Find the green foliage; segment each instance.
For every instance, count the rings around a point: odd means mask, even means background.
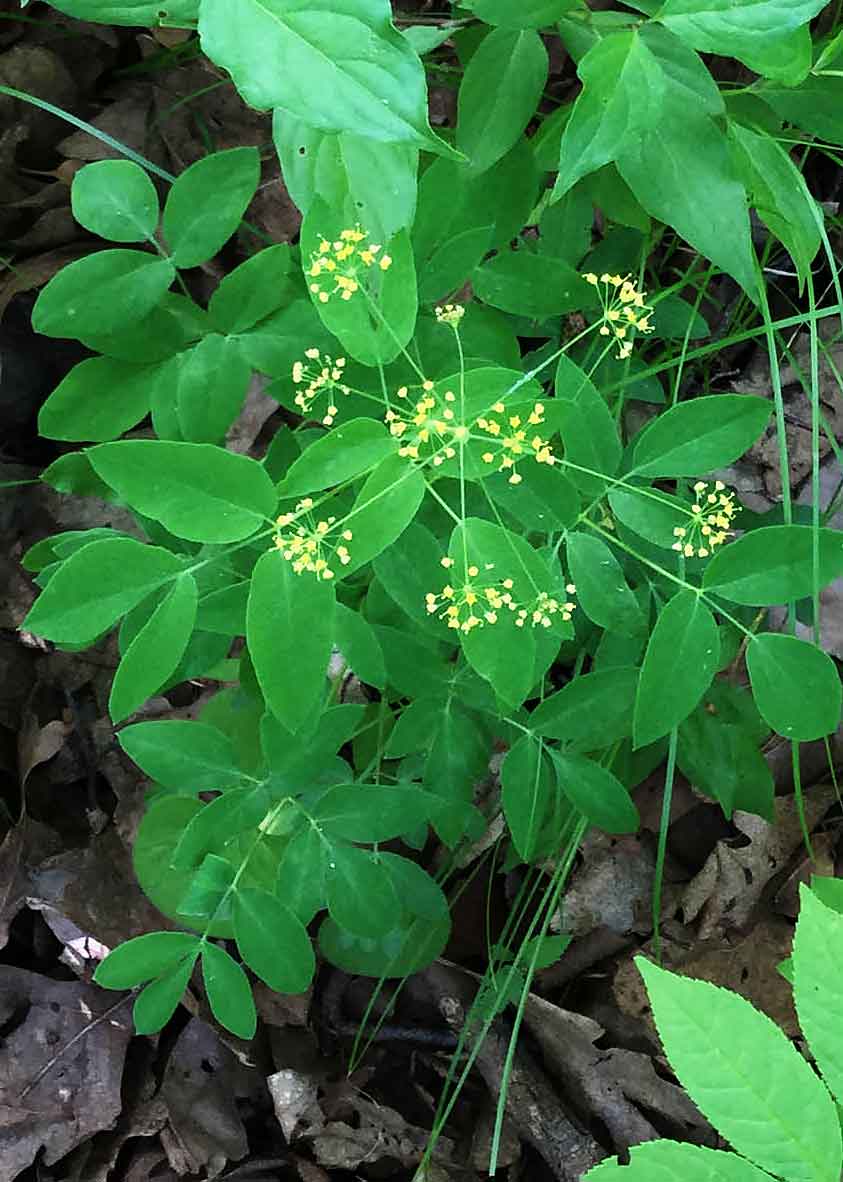
[[[201,308],[193,275],[236,236],[261,178],[257,148],[214,151],[185,170],[165,192],[137,163],[107,160],[79,169],[70,194],[78,223],[110,245],[64,267],[41,290],[32,317],[38,333],[78,340],[92,352],[49,395],[39,417],[43,436],[74,445],[42,474],[59,493],[99,497],[125,509],[133,526],[66,532],[38,542],[23,559],[41,591],[23,626],[58,645],[81,649],[120,629],[109,709],[121,747],[155,785],[133,852],[137,881],[179,931],[148,935],[115,950],[96,975],[107,988],[137,988],[136,1029],[161,1029],[198,966],[216,1019],[247,1038],[257,1021],[245,969],[213,940],[226,939],[250,973],[279,991],[305,991],[315,970],[309,924],[323,956],[350,972],[401,977],[439,956],[449,939],[448,866],[434,879],[423,851],[431,830],[459,864],[466,845],[500,823],[506,864],[560,865],[572,835],[593,824],[612,833],[634,833],[639,819],[630,792],[670,748],[682,773],[723,808],[772,816],[773,780],[758,749],[772,730],[798,743],[832,734],[841,718],[840,676],[828,655],[787,631],[821,589],[843,573],[840,531],[786,512],[766,520],[746,512],[719,476],[770,428],[772,402],[745,392],[685,396],[681,368],[714,355],[711,277],[720,268],[742,285],[741,324],[752,324],[760,294],[749,206],[783,247],[807,287],[826,217],[785,145],[803,133],[842,144],[841,91],[829,42],[811,72],[813,0],[667,0],[596,12],[570,0],[466,0],[452,24],[397,31],[387,0],[184,0],[168,4],[65,0],[54,7],[85,20],[196,25],[202,49],[252,107],[272,111],[273,141],[289,192],[304,216],[299,243],[262,246],[243,233],[225,256],[241,255]],[[284,419],[260,460],[225,448],[256,370]],[[195,721],[131,721],[149,698],[194,678],[225,678]],[[583,88],[552,112],[543,93],[555,29],[576,62]],[[796,1001],[833,1077],[837,1050],[808,997],[814,987],[834,1005],[834,980],[811,981]],[[428,124],[428,76],[455,84],[457,127],[438,136]],[[694,1148],[684,1170],[757,1177],[751,1162]],[[720,80],[718,59],[732,55],[761,75],[746,91]],[[676,1149],[636,1149],[630,1169],[672,1171]],[[799,603],[782,634],[764,630],[766,608]],[[477,792],[500,750],[500,791]],[[504,1000],[526,985],[524,960],[511,954],[514,981]],[[779,1174],[782,1160],[753,1151],[744,1155]],[[750,688],[738,688],[744,654]]]
[[[644,979],[657,1028],[671,1066],[697,1107],[733,1148],[731,1154],[664,1140],[633,1147],[629,1166],[620,1166],[615,1158],[600,1164],[585,1176],[591,1182],[660,1178],[671,1180],[714,1178],[750,1182],[774,1176],[793,1182],[837,1182],[843,1159],[838,1111],[842,1046],[838,1025],[832,1018],[839,1000],[839,974],[834,974],[832,950],[839,948],[842,917],[802,885],[800,913],[793,948],[794,999],[801,1026],[823,1078],[818,1075],[779,1027],[742,997],[702,980],[682,978],[640,957],[636,961]]]

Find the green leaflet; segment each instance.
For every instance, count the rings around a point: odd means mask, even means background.
[[[576,587],[577,600],[588,617],[595,623],[608,630],[630,635],[640,633],[644,628],[645,622],[636,598],[627,583],[620,565],[611,550],[602,539],[583,532],[573,532],[567,538],[567,554],[572,580]]]
[[[202,948],[202,964],[203,978],[210,1006],[215,1018],[225,1027],[240,1038],[249,1039],[255,1035],[257,1019],[252,993],[245,973],[240,965],[223,949],[211,943],[205,943]]]
[[[307,989],[312,979],[315,967],[315,959],[311,942],[302,923],[275,895],[263,890],[249,888],[236,890],[234,902],[234,928],[238,949],[245,963],[272,989],[285,994],[300,993]]]
[[[755,55],[771,43],[782,39],[815,17],[824,6],[823,0],[665,0],[658,13],[658,19],[687,45],[702,52],[731,55],[744,61],[754,69]]]
[[[830,953],[839,948],[843,939],[843,916],[828,906],[803,883],[800,887],[800,912],[792,951],[794,978],[794,1000],[801,1029],[808,1041],[812,1055],[834,1097],[843,1095],[843,1046],[838,1025],[830,1016],[840,1012],[841,985],[836,956]]]
[[[335,592],[332,583],[309,572],[296,573],[280,552],[273,550],[261,556],[254,569],[247,610],[247,644],[261,689],[271,711],[292,732],[298,730],[315,710],[324,690],[333,639]]]
[[[198,938],[191,934],[165,931],[146,934],[128,941],[112,951],[97,967],[94,978],[102,988],[127,989],[158,976],[176,965],[189,954],[198,948]]]
[[[422,63],[406,40],[393,28],[388,0],[314,0],[291,7],[283,0],[234,0],[202,0],[199,27],[204,53],[230,73],[244,99],[257,110],[280,108],[326,132],[351,132],[386,142],[411,144],[448,155],[452,151],[432,132],[428,124],[425,78]],[[237,23],[237,37],[231,37],[231,20]]]
[[[54,641],[86,645],[111,628],[146,596],[175,579],[183,569],[179,559],[168,551],[127,538],[96,540],[73,553],[59,568],[22,623],[27,629]]]
[[[690,1144],[664,1140],[658,1140],[630,1147],[628,1165],[619,1166],[617,1158],[609,1158],[590,1170],[584,1177],[584,1182],[650,1182],[657,1177],[667,1182],[708,1182],[716,1178],[718,1182],[767,1182],[769,1175],[735,1154]]]
[[[74,218],[88,230],[112,241],[129,243],[151,240],[156,230],[160,213],[157,193],[148,175],[139,165],[127,160],[103,160],[86,166],[75,174],[71,188],[71,205]]]
[[[115,439],[138,424],[150,411],[150,388],[157,372],[158,366],[141,366],[103,356],[89,358],[77,364],[55,389],[40,409],[38,421],[39,433],[48,438],[69,441],[104,442]]]
[[[762,716],[772,729],[788,738],[799,741],[817,739],[834,732],[840,720],[841,710],[841,684],[836,668],[827,654],[808,642],[784,634],[762,633],[750,638],[747,650],[747,664],[754,698]]]
[[[835,1106],[814,1071],[771,1020],[735,994],[704,981],[678,977],[637,956],[636,962],[645,980],[657,1027],[671,1065],[696,1105],[738,1152],[772,1173],[803,1182],[836,1182],[840,1170],[841,1136]]]
[[[206,444],[152,440],[127,440],[98,446],[87,453],[96,472],[133,508],[163,525],[178,537],[205,542],[229,542],[243,539],[267,522],[276,506],[277,498],[271,481],[262,466],[252,459]]]
[[[171,1018],[183,996],[193,971],[198,954],[198,945],[196,953],[187,957],[179,964],[154,981],[150,982],[137,996],[133,1009],[133,1017],[136,1034],[156,1034]]]
[[[543,743],[529,735],[523,735],[506,755],[500,769],[502,796],[502,804],[514,845],[523,861],[530,862],[535,859],[544,830],[555,802],[555,778],[551,761],[544,750]]]
[[[112,0],[50,0],[51,6],[62,12],[81,20],[88,20],[104,24],[127,26],[154,26],[158,24],[188,27],[197,20],[200,0]]]
[[[293,265],[291,249],[287,243],[280,243],[257,252],[225,275],[212,295],[208,305],[208,315],[214,327],[222,333],[242,334],[289,301],[293,289],[291,272]]]
[[[551,25],[566,11],[578,7],[577,0],[523,0],[515,6],[508,0],[468,0],[463,6],[471,11],[480,19],[490,24],[512,29],[538,28],[547,25]]]
[[[810,596],[814,586],[813,556],[814,532],[810,526],[783,525],[765,527],[746,533],[732,543],[716,553],[707,565],[703,579],[704,588],[734,602],[753,606],[781,604]],[[817,534],[817,585],[821,588],[843,574],[843,535],[840,531],[820,528]]]
[[[115,249],[99,251],[66,265],[42,289],[33,309],[32,324],[35,331],[51,337],[82,338],[117,332],[149,314],[163,298],[176,274],[171,263],[155,254],[137,250]]]
[[[619,666],[582,675],[571,681],[559,691],[544,699],[530,717],[531,726],[541,735],[562,740],[572,750],[585,751],[594,750],[612,743],[631,734],[633,706],[640,671],[632,667]]]
[[[553,751],[552,758],[556,768],[560,788],[572,805],[576,808],[593,824],[610,833],[634,833],[640,824],[638,812],[625,787],[610,771],[599,764],[582,756]]]
[[[109,712],[114,723],[120,722],[140,707],[150,697],[165,684],[180,662],[193,632],[197,612],[198,592],[195,581],[190,574],[182,574],[148,621],[135,638],[123,656],[114,677],[109,699]]]
[[[742,455],[760,435],[768,423],[772,410],[769,400],[751,395],[727,395],[702,396],[675,406],[655,419],[637,438],[632,452],[635,475],[651,477],[701,475],[731,463]]]
[[[172,253],[172,262],[179,268],[195,267],[213,257],[234,233],[257,187],[260,175],[259,153],[256,148],[238,147],[206,156],[190,166],[177,178],[170,191],[164,208],[162,230]]]
[[[531,29],[510,30],[501,28],[487,34],[467,66],[460,88],[456,142],[459,149],[469,158],[472,171],[481,174],[510,150],[522,134],[533,115],[547,79],[548,57],[541,38]]]
[[[382,424],[372,419],[355,419],[332,430],[314,441],[292,465],[278,488],[279,496],[286,499],[296,497],[341,484],[371,470],[384,458],[395,453],[397,447]]]
[[[239,783],[241,776],[231,741],[225,734],[206,723],[167,720],[156,722],[143,722],[121,729],[118,741],[126,753],[150,778],[173,790],[195,794],[223,789]]]
[[[636,696],[633,729],[635,748],[642,747],[662,737],[691,713],[710,684],[719,663],[720,639],[712,614],[692,589],[686,589],[677,593],[661,611],[647,646]]]
[[[175,411],[174,426],[183,440],[197,443],[222,444],[228,430],[242,409],[251,375],[251,370],[236,339],[216,334],[209,334],[190,350],[176,356],[158,370],[158,392]]]
[[[374,937],[386,935],[393,927],[401,906],[388,866],[377,854],[351,845],[337,844],[332,847],[326,871],[327,905],[331,917],[337,924],[359,936]]]

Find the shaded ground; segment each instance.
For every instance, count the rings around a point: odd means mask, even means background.
[[[408,985],[383,1031],[349,1077],[345,1070],[371,985],[324,966],[312,995],[286,999],[257,986],[261,1025],[253,1043],[245,1045],[215,1027],[198,983],[169,1027],[156,1039],[132,1037],[129,998],[92,986],[92,971],[106,949],[161,922],[134,882],[128,853],[143,809],[144,784],[115,744],[105,705],[116,658],[112,640],[82,654],[55,653],[18,630],[36,591],[18,560],[29,544],[57,530],[112,525],[133,531],[128,515],[97,500],[62,497],[36,483],[3,492],[0,504],[0,782],[0,1179],[145,1181],[221,1175],[233,1179],[411,1178],[424,1149],[462,1015],[485,965],[487,872],[477,874],[458,902],[447,958]],[[560,961],[541,972],[528,1008],[501,1141],[500,1168],[507,1177],[570,1178],[603,1152],[660,1134],[715,1146],[717,1137],[668,1075],[631,955],[647,948],[662,781],[660,768],[635,792],[644,827],[636,838],[588,837],[565,901],[564,923],[575,939]],[[771,740],[763,749],[777,783],[776,825],[739,813],[731,825],[681,777],[674,793],[662,916],[666,964],[737,989],[795,1035],[789,988],[774,966],[789,952],[799,882],[813,872],[837,873],[841,815],[821,744],[803,747],[803,774],[816,863],[809,869],[796,816],[788,745]],[[299,225],[272,151],[269,119],[250,111],[181,34],[108,28],[72,21],[37,3],[19,20],[17,0],[0,0],[0,47],[0,82],[68,109],[174,174],[209,151],[244,144],[262,147],[263,185],[247,217],[272,240],[294,241]],[[11,263],[0,275],[0,480],[33,479],[60,449],[36,437],[37,407],[84,350],[71,343],[35,340],[27,323],[37,289],[65,263],[98,247],[69,214],[69,181],[83,163],[117,154],[100,141],[25,103],[0,96],[0,253]],[[506,1015],[497,1023],[438,1145],[427,1182],[484,1175],[509,1028]],[[751,508],[765,509],[779,497],[775,440],[769,437],[724,477]],[[796,494],[810,469],[810,412],[794,370],[783,372]],[[715,375],[720,387],[769,393],[766,354],[750,342],[723,355]],[[261,452],[278,408],[255,383],[233,441],[238,450]],[[198,680],[148,704],[147,717],[191,717],[212,686]],[[822,371],[824,407],[838,439],[843,425],[833,368],[843,369],[843,348],[830,337]],[[190,274],[194,296],[203,301],[241,253],[235,242],[211,265]],[[824,646],[843,658],[843,617],[834,586],[826,592]],[[518,874],[492,884],[492,935],[501,927]],[[453,120],[453,91],[432,87],[432,122]],[[551,85],[558,100],[573,85],[571,63],[557,59]],[[840,179],[832,174],[815,191],[836,202]],[[729,674],[737,694],[746,677],[739,660]],[[807,341],[791,341],[797,362],[807,356]],[[496,791],[493,767],[485,791]]]

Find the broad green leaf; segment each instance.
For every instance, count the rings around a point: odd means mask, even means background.
[[[175,966],[198,947],[198,939],[194,934],[166,931],[151,933],[131,939],[115,948],[98,966],[94,975],[95,982],[103,988],[116,989],[129,989],[145,981],[155,978]]]
[[[690,511],[688,502],[656,488],[613,487],[608,493],[609,505],[616,519],[628,528],[647,540],[662,547],[671,547],[675,540],[674,528],[688,528]]]
[[[794,525],[764,527],[748,532],[716,553],[707,565],[703,579],[703,588],[733,602],[754,606],[782,604],[810,596],[814,588],[813,559],[814,531],[810,526]],[[843,533],[837,530],[822,528],[817,531],[817,587],[822,588],[843,574]]]
[[[171,590],[159,605],[123,655],[114,677],[109,699],[109,712],[114,723],[120,722],[136,710],[165,684],[180,662],[193,631],[197,612],[198,593],[195,581],[188,573],[179,576]]]
[[[148,315],[163,298],[175,276],[175,271],[171,263],[155,254],[137,250],[116,249],[98,251],[66,265],[42,288],[32,312],[32,325],[36,332],[52,337],[88,337],[117,332]]]
[[[723,394],[699,397],[675,406],[660,415],[638,437],[634,447],[633,460],[635,475],[654,477],[701,475],[734,462],[758,439],[768,423],[771,413],[770,400],[750,395]]]
[[[547,50],[537,32],[525,28],[512,30],[501,28],[487,34],[467,65],[459,90],[456,147],[468,156],[474,173],[483,173],[513,147],[533,116],[547,80],[548,70]]]
[[[251,1039],[256,1031],[257,1020],[253,997],[247,977],[241,966],[223,949],[211,943],[204,943],[202,951],[202,962],[203,978],[210,1006],[214,1016],[220,1024],[240,1038]]]
[[[288,191],[303,215],[307,214],[314,199],[319,198],[342,215],[344,223],[349,226],[359,223],[379,242],[390,239],[400,230],[412,227],[417,194],[418,149],[409,143],[387,143],[350,132],[332,133],[321,130],[281,109],[273,114],[273,136]]]
[[[576,587],[576,600],[590,620],[604,628],[624,634],[635,635],[643,630],[645,622],[637,600],[627,583],[620,565],[612,551],[602,539],[582,532],[573,532],[567,538],[567,555],[572,580]]]
[[[643,662],[635,703],[633,734],[635,747],[640,748],[664,736],[691,713],[710,684],[719,664],[720,640],[716,624],[709,610],[693,589],[678,591],[661,611],[651,634]]]
[[[506,311],[537,319],[581,309],[594,303],[594,289],[585,282],[575,268],[563,260],[540,255],[523,247],[517,250],[503,250],[473,273],[473,283],[475,294],[486,303]]]
[[[205,804],[187,824],[172,853],[170,864],[175,870],[190,870],[200,866],[208,854],[217,848],[221,848],[240,833],[253,829],[263,820],[267,812],[268,800],[264,789],[247,787],[227,790],[213,800]]]
[[[801,1030],[808,1042],[811,1054],[834,1097],[843,1096],[843,1038],[837,1018],[843,1004],[843,989],[836,952],[843,944],[843,915],[829,907],[803,883],[800,887],[800,911],[793,943],[794,1000]]]
[[[378,260],[367,267],[356,255],[337,266],[341,273],[359,283],[362,290],[356,290],[348,300],[342,298],[339,290],[331,292],[331,277],[323,279],[324,291],[308,276],[309,261],[318,255],[321,241],[339,241],[343,229],[341,212],[328,207],[321,198],[315,198],[303,222],[300,241],[304,269],[314,306],[325,328],[340,340],[345,351],[366,366],[386,364],[394,360],[411,339],[416,323],[418,301],[414,259],[410,239],[406,230],[401,230],[385,243],[376,243],[380,249]],[[382,267],[389,259],[390,264],[385,271]],[[328,295],[327,300],[321,300],[319,295]]]
[[[506,754],[500,770],[502,805],[513,843],[521,859],[528,863],[535,860],[547,824],[555,802],[555,779],[549,756],[545,752],[543,742],[530,735],[523,735]]]
[[[230,921],[231,913],[231,891],[236,873],[234,865],[227,859],[215,854],[207,854],[193,874],[190,885],[184,896],[179,902],[179,913],[194,922],[201,920],[221,919]]]
[[[737,170],[749,192],[751,201],[760,217],[785,247],[796,265],[802,285],[821,244],[822,214],[808,189],[802,174],[783,147],[769,134],[757,132],[730,120],[728,132]]]
[[[335,644],[350,668],[362,683],[384,689],[386,682],[386,674],[383,654],[376,634],[371,625],[359,611],[352,610],[341,603],[337,603],[335,618]]]
[[[539,28],[552,25],[559,17],[570,9],[579,7],[578,0],[520,0],[516,5],[510,0],[465,0],[463,7],[469,9],[481,20],[489,24],[511,29]]]
[[[197,19],[200,0],[50,0],[51,6],[59,11],[78,19],[113,25],[153,27],[159,24],[181,27],[190,27]]]
[[[583,86],[563,135],[558,179],[553,196],[560,197],[582,177],[619,159],[625,144],[658,125],[668,109],[691,109],[696,116],[722,114],[724,103],[712,78],[699,57],[668,32],[653,23],[631,30],[616,31],[597,41],[577,67]]]
[[[260,177],[259,153],[256,148],[238,147],[211,154],[190,165],[176,180],[170,190],[164,209],[162,227],[175,266],[183,269],[197,266],[211,259],[235,232],[257,188]]]
[[[315,959],[311,942],[301,921],[274,894],[253,888],[236,890],[234,904],[234,924],[237,947],[245,963],[272,989],[280,993],[291,994],[304,992],[310,984],[315,970]]]
[[[370,471],[385,457],[395,453],[396,447],[383,424],[375,420],[360,418],[336,427],[316,439],[292,465],[278,488],[279,497],[292,498],[341,484]]]
[[[752,244],[745,190],[736,173],[725,136],[716,123],[699,110],[696,102],[684,100],[663,110],[657,125],[645,127],[638,135],[624,139],[617,158],[619,172],[647,213],[671,226],[696,249],[737,280],[752,297],[756,289],[756,264]],[[706,188],[710,201],[704,213],[696,197],[701,185]]]
[[[561,740],[573,751],[591,751],[608,745],[631,734],[633,709],[639,674],[638,669],[631,667],[615,667],[588,673],[575,678],[559,691],[544,699],[530,717],[530,726],[544,736]]]
[[[762,86],[757,92],[780,117],[812,134],[836,144],[843,144],[843,77],[836,75],[827,75],[819,77],[810,76],[797,87],[772,83]]]
[[[841,1131],[834,1103],[816,1074],[773,1021],[740,996],[705,981],[679,977],[637,956],[635,961],[645,981],[657,1028],[669,1061],[694,1103],[736,1151],[772,1173],[799,1182],[838,1182],[841,1156]]]
[[[271,480],[261,465],[247,456],[231,453],[213,445],[155,440],[127,440],[95,446],[87,452],[96,473],[134,509],[160,523],[174,535],[193,541],[219,543],[243,540],[267,522],[277,505],[277,498]]]
[[[376,937],[384,935],[392,929],[400,910],[400,904],[388,866],[375,853],[352,846],[333,845],[326,871],[327,903],[330,915],[336,923],[359,936]]]
[[[280,243],[259,251],[224,276],[210,298],[208,306],[208,315],[215,329],[222,333],[238,334],[244,333],[288,301],[292,290],[291,276],[292,258],[289,243]]]
[[[425,968],[442,954],[450,934],[450,921],[445,916],[434,922],[427,918],[417,917],[405,926],[395,927],[381,937],[361,937],[343,928],[328,916],[320,926],[319,935],[320,950],[329,962],[348,973],[388,978],[403,977]]]
[[[769,1182],[769,1175],[736,1154],[695,1145],[667,1140],[656,1140],[633,1146],[629,1150],[630,1164],[621,1166],[616,1158],[607,1159],[584,1174],[583,1182],[656,1182],[724,1182]]]
[[[41,408],[38,419],[39,433],[47,438],[68,441],[104,442],[115,439],[136,425],[150,412],[150,388],[158,367],[136,365],[106,357],[91,357],[77,364],[50,395]]]
[[[398,538],[413,519],[424,497],[426,485],[423,473],[406,459],[394,455],[385,457],[366,480],[343,524],[353,531],[353,541],[349,546],[351,561],[343,570],[349,575],[374,558]]]
[[[71,208],[76,221],[93,233],[111,241],[127,243],[151,240],[157,227],[159,216],[159,205],[156,190],[147,173],[136,163],[126,160],[102,160],[82,167],[74,176],[71,188]]]
[[[160,392],[174,410],[180,438],[195,443],[222,444],[229,429],[243,407],[252,371],[235,338],[210,333],[192,348],[173,358],[158,370],[157,379]]]
[[[767,44],[782,38],[814,18],[824,6],[824,0],[665,0],[657,15],[660,21],[692,48],[702,52],[733,56],[745,61],[753,68],[754,55]]]
[[[560,788],[572,805],[579,810],[588,821],[608,833],[635,833],[639,825],[639,818],[637,809],[624,785],[606,768],[584,756],[553,751],[552,758],[556,768]]]
[[[154,1034],[163,1028],[172,1016],[185,993],[193,971],[198,954],[198,944],[196,952],[181,963],[145,987],[136,998],[133,1009],[133,1018],[136,1034]]]
[[[206,723],[175,720],[138,723],[122,729],[118,735],[118,741],[125,752],[151,779],[171,789],[192,794],[223,789],[238,784],[243,777],[236,763],[233,745],[226,735]]]
[[[165,549],[146,545],[129,537],[95,541],[75,552],[58,569],[31,609],[21,626],[57,643],[89,643],[108,630],[123,616],[154,591],[175,579],[183,568],[177,557]]]
[[[307,825],[290,839],[282,854],[278,869],[276,892],[283,906],[293,912],[303,924],[309,924],[318,911],[326,907],[325,871],[327,860],[326,846],[318,830],[311,825]]]
[[[237,37],[231,37],[232,0],[203,0],[198,24],[204,53],[230,74],[247,104],[261,110],[279,107],[319,129],[330,132],[351,132],[381,141],[412,144],[448,154],[450,150],[429,128],[424,66],[407,41],[392,27],[389,0],[298,0],[292,5],[286,0],[237,0]]]
[[[332,583],[308,572],[297,573],[280,552],[273,550],[262,555],[254,569],[247,610],[247,643],[261,690],[273,714],[292,732],[297,731],[312,713],[323,693],[332,646],[336,597]]]
[[[821,738],[835,731],[840,721],[841,711],[841,690],[840,677],[832,660],[816,646],[792,636],[772,633],[763,633],[750,638],[746,658],[754,698],[761,715],[772,729],[787,738],[798,741],[808,741]]]
[[[565,473],[582,492],[591,497],[598,497],[604,494],[609,481],[594,473],[603,473],[607,479],[615,474],[620,464],[622,449],[616,423],[604,399],[582,369],[564,355],[558,361],[555,382],[558,404],[553,411],[560,424],[560,430],[565,450]]]
[[[343,838],[350,841],[368,843],[387,841],[416,828],[427,821],[431,811],[431,804],[426,794],[414,786],[410,788],[390,787],[367,783],[339,784],[328,791],[311,810],[311,816],[331,838]]]

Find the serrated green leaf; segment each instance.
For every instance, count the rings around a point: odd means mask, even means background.
[[[663,1140],[658,1140],[630,1147],[629,1164],[620,1166],[617,1158],[607,1159],[584,1174],[583,1182],[656,1182],[711,1182],[763,1182],[768,1182],[769,1175],[736,1154],[685,1143]]]
[[[242,775],[237,765],[232,743],[226,735],[207,723],[175,720],[136,723],[119,731],[118,741],[128,756],[152,779],[174,790],[195,794],[230,787],[240,782]]]
[[[258,149],[251,147],[237,147],[214,153],[197,161],[180,174],[171,188],[164,209],[162,227],[164,235],[172,253],[172,262],[179,268],[195,267],[211,259],[235,232],[257,188],[260,177],[260,163]]]
[[[98,965],[94,975],[95,982],[103,988],[114,989],[128,989],[160,975],[176,965],[190,953],[198,949],[198,939],[194,934],[166,931],[161,931],[133,938],[118,946]]]
[[[709,686],[719,663],[720,642],[716,624],[709,610],[692,589],[677,592],[661,611],[649,640],[642,667],[635,703],[633,734],[636,749],[649,744],[665,735],[689,715]]]
[[[191,541],[222,543],[242,540],[267,523],[277,505],[277,497],[269,476],[256,460],[207,444],[153,440],[125,440],[100,445],[89,450],[87,454],[97,474],[134,509],[160,523],[173,534]]]
[[[833,733],[839,724],[841,712],[841,687],[840,678],[832,660],[816,646],[792,636],[772,633],[763,633],[750,637],[746,659],[754,698],[761,715],[772,729],[785,737],[798,741],[809,741]]]
[[[109,629],[144,598],[173,580],[181,573],[182,567],[177,557],[165,549],[146,545],[129,537],[94,541],[73,553],[58,569],[25,618],[23,625],[26,629],[58,643],[89,643]]]
[[[311,942],[301,921],[274,895],[266,891],[254,889],[237,890],[234,903],[234,926],[238,949],[245,963],[271,988],[281,993],[292,994],[304,992],[310,984],[315,970],[315,959]]]
[[[247,610],[247,643],[260,687],[273,714],[292,732],[298,730],[312,713],[323,693],[332,646],[336,597],[333,584],[308,572],[297,574],[278,550],[264,553],[254,568]]]
[[[197,612],[198,592],[195,581],[190,574],[182,574],[123,655],[113,680],[109,700],[109,712],[114,723],[120,722],[140,707],[150,697],[165,684],[180,662],[193,632]]]
[[[838,1182],[841,1157],[841,1133],[834,1102],[805,1059],[796,1051],[782,1031],[767,1017],[740,996],[705,981],[679,977],[637,956],[635,960],[646,984],[658,1031],[671,1065],[695,1104],[737,1151],[770,1172],[798,1182]]]
[[[734,462],[757,440],[766,427],[772,412],[769,400],[751,395],[724,395],[698,397],[673,407],[661,415],[638,437],[634,447],[633,462],[636,475],[654,477],[701,475]]]
[[[173,264],[157,255],[137,250],[116,249],[99,251],[66,265],[42,288],[32,312],[32,324],[35,331],[50,337],[85,337],[118,332],[147,315],[163,298],[175,276]]]
[[[252,993],[245,973],[240,965],[219,946],[207,942],[202,949],[202,962],[203,978],[210,1006],[214,1016],[220,1024],[240,1038],[251,1039],[256,1032],[257,1018]]]
[[[794,1000],[801,1030],[807,1039],[811,1053],[834,1097],[843,1096],[843,1039],[837,1019],[843,1004],[843,992],[836,952],[843,944],[843,915],[827,906],[804,884],[800,884],[800,910],[792,951],[794,991]]]
[[[156,190],[147,173],[136,163],[126,160],[103,160],[83,166],[74,176],[71,188],[71,207],[75,220],[90,231],[108,240],[127,243],[151,240],[157,227],[159,215],[159,205]]]

